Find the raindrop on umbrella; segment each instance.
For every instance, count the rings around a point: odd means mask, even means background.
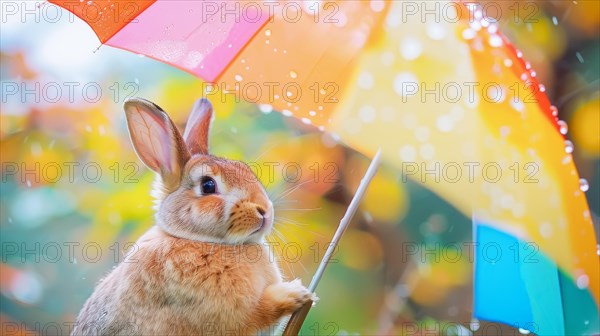
[[[568,126],[566,122],[562,120],[559,120],[557,123],[559,127],[559,130],[562,135],[566,135],[568,131]]]
[[[576,283],[577,281],[577,287],[580,289],[586,289],[589,285],[589,278],[587,275],[583,274],[578,277]]]
[[[589,189],[589,184],[587,180],[583,178],[582,177],[579,181],[580,185],[580,190],[584,192],[588,191]]]
[[[565,152],[569,154],[573,152],[574,148],[573,143],[569,140],[565,140]]]

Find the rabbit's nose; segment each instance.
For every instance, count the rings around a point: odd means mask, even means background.
[[[257,212],[261,215],[260,216],[264,218],[266,213],[265,209],[264,208],[260,206],[256,206],[256,208]]]

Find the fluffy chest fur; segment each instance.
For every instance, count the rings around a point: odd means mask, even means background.
[[[229,331],[237,334],[257,331],[269,325],[257,318],[256,311],[259,307],[262,293],[270,285],[281,282],[281,275],[267,248],[260,244],[229,245],[195,242],[168,236],[155,227],[137,241],[137,250],[131,254],[100,283],[80,314],[87,318],[78,320],[77,331],[86,334],[93,329],[101,333],[134,334],[221,334]]]

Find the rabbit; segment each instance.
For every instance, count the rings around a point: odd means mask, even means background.
[[[273,225],[274,208],[264,188],[246,164],[210,155],[208,149],[209,131],[213,117],[213,107],[207,99],[199,99],[194,106],[182,136],[171,119],[160,107],[149,101],[133,97],[125,102],[124,108],[131,141],[139,158],[157,175],[153,189],[156,205],[155,225],[142,235],[121,263],[99,282],[79,314],[71,335],[247,335],[274,331],[277,323],[283,316],[290,314],[315,297],[298,279],[288,282],[284,281],[274,258],[264,242]]]

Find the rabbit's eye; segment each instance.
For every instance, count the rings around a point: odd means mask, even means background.
[[[213,178],[207,176],[203,176],[201,182],[201,188],[202,194],[212,194],[216,193],[216,187],[217,187],[216,183]]]

